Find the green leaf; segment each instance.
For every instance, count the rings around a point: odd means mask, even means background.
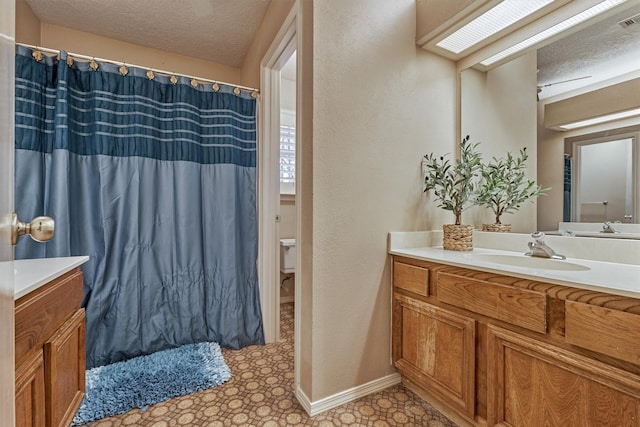
[[[516,158],[511,152],[507,152],[505,157],[501,158],[492,157],[489,163],[481,165],[481,179],[478,185],[476,200],[477,205],[489,207],[496,215],[496,221],[499,222],[502,213],[511,213],[516,211],[524,201],[541,195],[550,188],[543,188],[537,185],[534,181],[525,179],[526,161],[528,157],[526,147],[520,150]]]
[[[475,193],[475,180],[479,178],[481,169],[481,156],[478,150],[479,142],[471,143],[468,135],[461,140],[460,157],[452,162],[447,158],[448,154],[439,157],[432,153],[424,155],[423,161],[425,192],[433,191],[438,206],[446,210],[452,210],[458,217],[461,212],[472,204]]]

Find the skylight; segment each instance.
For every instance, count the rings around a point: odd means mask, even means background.
[[[495,34],[522,19],[554,1],[554,0],[505,0],[439,42],[435,45],[457,54]]]

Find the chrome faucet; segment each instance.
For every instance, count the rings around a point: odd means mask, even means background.
[[[607,221],[605,221],[603,225],[603,230],[602,228],[601,233],[619,233],[619,231],[614,228],[611,222]]]
[[[535,240],[528,242],[529,252],[525,253],[525,256],[539,257],[563,260],[567,258],[563,255],[556,254],[555,251],[545,244],[544,240],[545,234],[539,231],[531,234],[531,237]]]

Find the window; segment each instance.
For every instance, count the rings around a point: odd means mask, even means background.
[[[280,138],[280,189],[281,194],[295,194],[295,145],[296,141],[295,122],[295,113],[291,112],[281,111]]]

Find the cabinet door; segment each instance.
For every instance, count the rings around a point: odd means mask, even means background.
[[[21,364],[16,370],[16,398],[15,402],[16,412],[16,427],[45,427],[45,403],[44,368],[43,355],[42,351],[36,351],[25,357]]]
[[[475,321],[435,306],[401,295],[396,295],[394,303],[394,362],[399,371],[422,387],[472,418],[475,412]]]
[[[84,308],[76,311],[50,339],[44,345],[45,361],[46,415],[47,425],[53,427],[69,426],[83,398],[85,390],[85,319]]]
[[[489,325],[488,330],[488,426],[578,426],[582,427],[627,426],[640,426],[640,377],[560,348],[530,339],[513,332]]]

